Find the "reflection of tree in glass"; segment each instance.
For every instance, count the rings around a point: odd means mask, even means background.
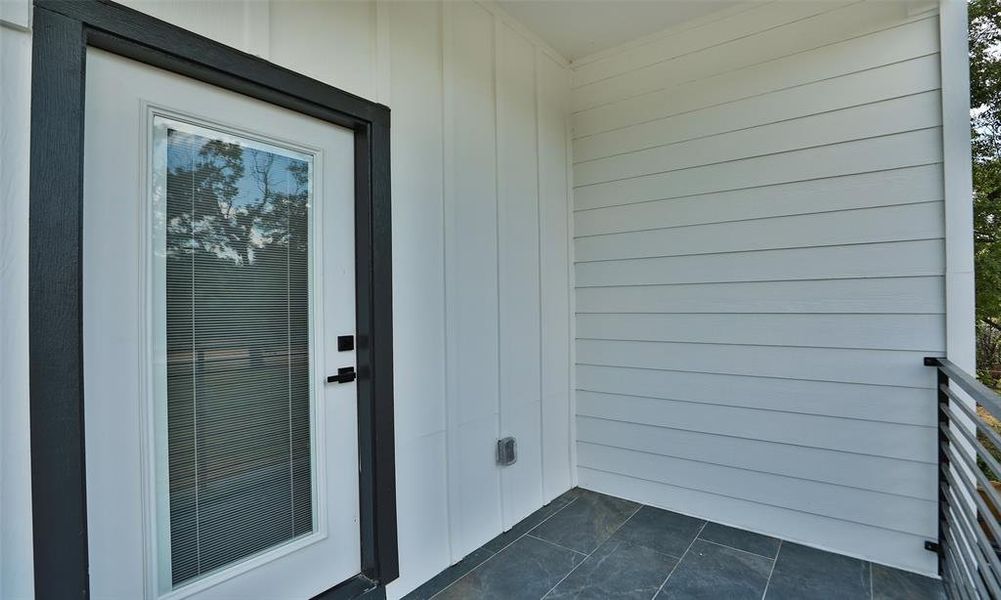
[[[280,154],[184,132],[168,130],[166,179],[167,259],[168,436],[171,510],[172,573],[174,582],[181,582],[312,530],[309,406],[308,206],[309,198],[309,163]]]
[[[168,255],[187,250],[203,251],[231,259],[238,264],[253,263],[255,250],[269,244],[288,244],[290,236],[289,222],[305,222],[308,196],[308,166],[306,162],[224,141],[208,139],[171,130],[169,136],[167,187],[168,195],[185,196],[187,201],[168,201]]]

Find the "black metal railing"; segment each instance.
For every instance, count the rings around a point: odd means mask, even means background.
[[[926,547],[939,553],[940,569],[949,597],[958,599],[991,598],[1001,599],[1001,480],[1001,436],[987,421],[992,418],[1001,422],[1001,397],[951,362],[942,358],[925,358],[925,364],[936,368],[938,376],[939,494],[939,542],[927,542]]]

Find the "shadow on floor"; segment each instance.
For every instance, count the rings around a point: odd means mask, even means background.
[[[711,598],[769,600],[801,599],[942,600],[946,597],[938,580],[667,511],[602,494],[575,488],[542,508],[407,595],[404,600],[521,600],[617,599],[653,600]]]

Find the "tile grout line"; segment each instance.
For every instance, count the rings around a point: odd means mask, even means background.
[[[578,500],[579,496],[574,498],[548,516],[544,519],[527,530],[527,531],[516,538],[496,551],[494,555],[498,554],[507,548],[511,545],[524,537],[529,536],[530,533],[552,518]]]
[[[768,556],[745,550],[732,546],[711,540],[703,538],[696,538],[699,540],[714,545],[731,550],[734,550],[743,553],[750,554],[750,555],[774,561],[774,557],[768,557]]]
[[[783,543],[783,539],[779,539],[779,545],[776,551],[775,556],[773,560],[773,564],[770,570],[766,583],[765,587],[762,594],[762,600],[764,600],[768,590],[782,547]]]
[[[645,506],[644,504],[639,504],[632,514],[619,525],[608,537],[589,552],[581,562],[576,565],[562,578],[545,593],[539,600],[543,600],[559,586],[564,581],[583,564],[589,560],[596,550],[609,540]]]
[[[563,545],[556,542],[535,536],[530,533],[526,533],[523,537],[529,537],[536,540],[556,547],[561,549],[570,551],[574,553],[583,556],[588,557],[591,555],[585,553]]]
[[[580,496],[576,496],[568,502],[531,528],[530,529],[496,551],[491,553],[491,555],[471,569],[458,577],[447,585],[430,596],[428,600],[433,600],[457,582],[491,560],[514,543],[526,536],[535,529],[575,502]]]
[[[694,537],[685,551],[671,570],[656,592],[651,598],[651,600],[655,600],[658,595],[659,595],[670,578],[677,569],[696,541],[700,539],[700,536],[710,521],[705,520],[699,530]]]

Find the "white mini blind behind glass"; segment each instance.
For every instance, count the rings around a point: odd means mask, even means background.
[[[309,156],[158,117],[153,129],[166,137],[166,165],[153,165],[166,170],[166,400],[171,581],[178,585],[311,532],[314,526],[310,413],[309,211],[312,161]]]

